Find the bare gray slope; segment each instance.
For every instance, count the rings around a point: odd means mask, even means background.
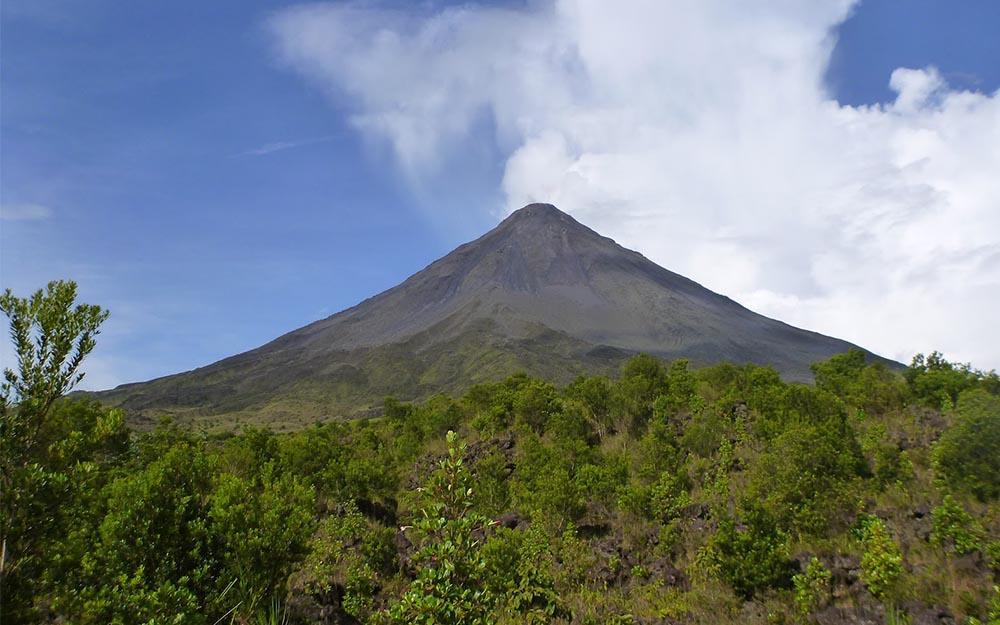
[[[733,301],[666,269],[594,232],[549,204],[533,204],[520,209],[483,237],[460,247],[396,287],[347,310],[279,338],[282,345],[301,345],[309,351],[342,350],[391,343],[431,327],[458,313],[467,321],[482,318],[494,320],[511,336],[522,337],[526,324],[539,324],[587,342],[672,357],[687,357],[701,363],[725,360],[771,364],[792,378],[808,377],[810,363],[850,348],[850,344],[758,315]]]
[[[685,357],[697,364],[731,361],[772,365],[790,379],[809,379],[809,364],[853,347],[848,343],[769,319],[666,269],[600,235],[549,204],[534,204],[521,208],[481,238],[461,246],[398,285],[351,308],[287,334],[263,346],[197,370],[105,392],[104,399],[142,412],[192,410],[202,414],[220,414],[302,404],[302,409],[323,416],[347,413],[375,404],[387,393],[418,397],[440,389],[457,390],[485,374],[499,375],[520,368],[545,377],[564,378],[566,370],[605,370],[630,352],[648,352],[667,358]]]

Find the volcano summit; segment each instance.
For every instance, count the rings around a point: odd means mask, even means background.
[[[849,343],[767,318],[664,268],[602,236],[549,204],[531,204],[517,211],[479,239],[463,245],[396,286],[335,315],[290,332],[258,348],[195,370],[141,383],[123,385],[97,395],[103,401],[122,406],[139,419],[168,413],[186,421],[241,417],[260,422],[308,422],[316,419],[372,413],[389,394],[405,400],[423,398],[437,392],[457,392],[477,382],[494,380],[519,370],[563,383],[582,373],[612,373],[628,356],[641,351],[667,359],[688,358],[695,366],[726,361],[770,365],[792,380],[810,380],[810,364],[854,347]]]

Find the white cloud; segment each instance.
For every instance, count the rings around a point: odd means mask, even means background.
[[[265,156],[277,152],[333,141],[337,137],[333,136],[325,136],[315,138],[290,141],[280,141],[267,143],[255,148],[237,154],[237,156]]]
[[[768,0],[751,4],[724,0],[631,1],[563,0],[519,10],[469,7],[406,13],[357,5],[308,5],[276,13],[270,22],[280,57],[339,101],[355,107],[354,123],[362,133],[389,142],[404,172],[414,180],[434,174],[447,155],[460,153],[478,141],[492,141],[507,155],[501,185],[510,211],[530,201],[549,201],[646,256],[774,317],[851,340],[899,360],[935,348],[982,367],[1000,367],[1000,348],[993,319],[1000,304],[1000,146],[1000,95],[953,91],[933,68],[896,70],[887,80],[898,96],[890,105],[842,107],[825,91],[823,80],[833,43],[831,32],[851,12],[853,1]],[[476,119],[490,116],[496,136],[471,135]]]
[[[26,203],[24,204],[4,204],[0,205],[0,219],[7,221],[35,221],[48,219],[53,215],[52,210],[48,207],[37,204]]]

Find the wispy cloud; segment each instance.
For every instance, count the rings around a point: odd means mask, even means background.
[[[652,259],[768,314],[802,326],[843,337],[899,359],[934,348],[981,366],[1000,366],[1000,343],[982,340],[996,333],[993,311],[1000,305],[1000,267],[987,252],[1000,245],[996,173],[1000,168],[1000,94],[957,89],[934,68],[898,69],[887,78],[897,97],[885,105],[850,107],[831,99],[823,86],[837,25],[847,18],[856,1],[805,2],[762,0],[749,6],[729,0],[633,1],[620,3],[562,0],[530,3],[524,9],[498,9],[475,5],[412,13],[352,4],[302,5],[275,13],[270,23],[280,58],[340,103],[346,98],[358,109],[352,120],[362,133],[385,140],[410,178],[428,178],[454,154],[471,153],[490,141],[505,161],[500,186],[509,211],[531,201],[550,201]],[[491,117],[492,138],[481,131],[483,114]]]
[[[256,157],[263,156],[286,150],[333,141],[336,137],[335,134],[321,137],[308,139],[289,141],[282,141],[267,143],[255,148],[240,153],[235,156],[241,157],[252,156]]]
[[[23,203],[19,204],[4,204],[0,205],[0,219],[7,221],[37,221],[49,219],[53,215],[53,211],[49,207],[37,204],[29,203]]]

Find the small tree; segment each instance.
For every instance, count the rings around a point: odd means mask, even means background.
[[[12,451],[9,446],[20,445],[22,453],[29,451],[42,421],[54,402],[78,384],[85,375],[78,370],[84,358],[92,351],[99,328],[109,314],[98,305],[74,304],[77,292],[76,283],[71,281],[51,281],[44,291],[40,289],[28,298],[17,298],[8,288],[0,298],[0,309],[10,320],[10,333],[15,349],[17,369],[4,368],[4,382],[0,386],[0,437],[4,442],[4,452]]]
[[[484,625],[489,622],[488,616],[496,601],[485,582],[487,562],[481,550],[483,537],[490,520],[473,511],[472,476],[464,465],[465,446],[459,443],[457,435],[449,430],[447,436],[449,454],[432,477],[426,489],[427,503],[414,523],[419,549],[413,560],[420,568],[416,578],[401,599],[382,615],[383,622],[394,624],[458,625]]]
[[[932,530],[930,536],[931,543],[946,548],[952,548],[957,555],[964,555],[979,549],[985,533],[981,525],[950,495],[946,495],[941,504],[932,510]]]
[[[44,535],[55,531],[52,509],[59,505],[58,486],[65,480],[57,473],[53,473],[46,446],[41,444],[48,416],[55,402],[83,378],[78,369],[95,344],[95,337],[108,314],[98,306],[80,304],[75,306],[76,284],[72,282],[54,281],[28,298],[18,298],[8,289],[0,297],[0,309],[8,317],[17,365],[16,369],[5,368],[0,386],[0,555],[0,587],[5,603],[0,603],[0,613],[13,621],[23,617],[31,602],[32,578],[38,573],[33,567],[41,550],[40,543]],[[120,432],[122,424],[120,415],[109,415],[108,431]],[[66,456],[66,444],[55,450],[56,456]]]
[[[862,520],[858,533],[863,550],[861,562],[861,579],[875,597],[890,602],[895,596],[899,579],[902,573],[902,555],[888,528],[883,520],[873,516],[868,516]]]
[[[804,571],[793,576],[792,580],[795,592],[794,597],[796,605],[802,614],[806,615],[822,607],[830,600],[831,594],[832,574],[817,557],[813,556]]]

